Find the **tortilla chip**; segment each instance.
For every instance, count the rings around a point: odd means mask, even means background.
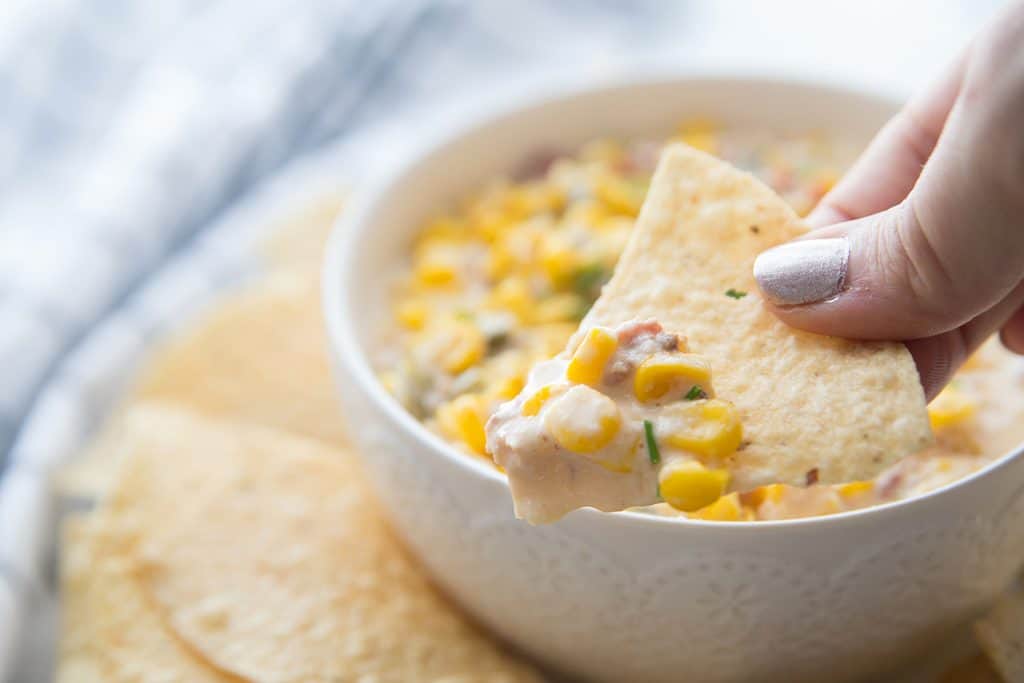
[[[291,431],[337,444],[345,443],[345,429],[330,372],[325,334],[322,323],[317,276],[307,273],[287,270],[215,304],[209,313],[166,344],[143,371],[134,398],[179,403],[206,415],[239,419]]]
[[[97,435],[93,436],[83,451],[67,464],[63,465],[55,472],[54,483],[56,490],[64,497],[70,499],[83,499],[90,504],[103,496],[112,484],[125,453],[122,420],[119,413],[107,419]]]
[[[70,518],[64,525],[62,565],[62,630],[56,679],[60,683],[112,683],[146,681],[222,682],[236,680],[219,673],[193,654],[165,628],[154,606],[147,601],[135,574],[135,565],[119,535],[95,516]]]
[[[751,269],[759,252],[802,234],[806,229],[786,202],[752,176],[706,154],[681,145],[666,147],[636,226],[612,278],[581,326],[615,325],[631,319],[657,318],[667,330],[684,335],[693,351],[711,358],[717,394],[739,407],[745,432],[741,450],[725,465],[733,472],[732,489],[743,490],[770,483],[806,484],[808,471],[818,469],[817,481],[825,484],[872,478],[891,463],[926,446],[931,438],[923,393],[912,359],[903,344],[855,342],[805,333],[786,326],[763,307]],[[746,295],[727,296],[729,289]]]
[[[298,269],[304,272],[317,273],[322,265],[324,249],[327,239],[343,207],[343,197],[340,193],[334,196],[327,196],[311,201],[280,225],[275,227],[260,249],[271,269]]]
[[[140,371],[140,379],[118,414],[111,418],[83,455],[61,470],[56,482],[63,495],[93,497],[101,495],[116,472],[121,414],[139,402],[152,401],[178,404],[206,415],[245,420],[340,444],[346,443],[344,421],[331,376],[325,334],[322,326],[317,275],[293,270],[283,270],[226,297],[159,347]]]
[[[442,598],[392,535],[353,457],[309,440],[241,423],[218,422],[161,406],[133,410],[125,422],[132,449],[104,508],[105,514],[137,523],[141,583],[176,636],[221,670],[253,681],[367,680],[382,681],[540,681],[532,667],[508,655]]]
[[[991,612],[974,624],[974,634],[980,646],[995,667],[1006,681],[1024,681],[1024,592],[1018,589],[1009,593],[998,602]]]

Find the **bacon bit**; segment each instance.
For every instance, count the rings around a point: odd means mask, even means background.
[[[618,334],[618,340],[621,345],[626,346],[631,345],[638,337],[646,335],[654,336],[663,332],[663,328],[656,320],[650,319],[651,320],[640,321],[622,329]]]
[[[680,339],[678,335],[666,332],[662,332],[657,335],[655,339],[656,343],[663,349],[667,351],[674,351],[680,349]]]
[[[624,359],[620,358],[612,362],[605,371],[603,378],[604,383],[610,386],[620,383],[627,378],[634,368],[634,364]]]
[[[784,192],[792,189],[794,185],[794,178],[792,169],[785,166],[781,166],[773,170],[770,183],[769,184],[778,192]]]
[[[818,483],[819,477],[819,469],[816,467],[806,472],[805,479],[807,486],[811,486]]]
[[[763,493],[757,489],[752,490],[739,493],[739,498],[742,505],[749,508],[758,508],[761,502],[763,502]]]
[[[904,475],[901,469],[892,469],[880,476],[876,481],[876,489],[881,499],[888,499],[894,496],[902,485],[904,480]]]
[[[650,142],[639,142],[628,156],[629,161],[632,169],[641,171],[652,172],[656,166],[661,153],[661,145]]]
[[[527,181],[543,177],[558,159],[563,157],[564,153],[555,148],[551,147],[538,149],[529,154],[523,162],[518,167],[513,174],[514,179],[518,181]]]

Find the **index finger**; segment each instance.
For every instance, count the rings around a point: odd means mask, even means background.
[[[937,143],[948,115],[959,94],[969,47],[956,59],[939,80],[913,98],[882,128],[850,170],[823,199],[807,219],[807,223],[813,228],[862,217],[891,208],[906,198]]]

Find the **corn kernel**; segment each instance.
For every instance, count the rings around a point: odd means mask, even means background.
[[[421,283],[430,286],[439,286],[451,283],[456,279],[457,274],[455,268],[448,264],[433,262],[425,262],[416,267],[416,275]]]
[[[529,319],[536,304],[535,300],[526,281],[522,277],[510,276],[501,280],[489,295],[489,304],[493,307],[504,309],[516,315],[520,322],[524,322]]]
[[[500,203],[505,217],[510,220],[517,221],[525,218],[535,211],[535,209],[532,195],[527,187],[514,187],[508,187],[500,198]]]
[[[875,485],[873,481],[867,480],[862,481],[855,481],[842,484],[836,487],[836,489],[839,495],[847,498],[856,497],[873,491]]]
[[[601,227],[609,218],[609,214],[605,206],[599,202],[588,200],[580,200],[572,203],[568,206],[562,221],[564,225],[582,225],[592,227]]]
[[[717,501],[690,514],[689,517],[710,521],[746,521],[752,519],[753,515],[751,511],[743,506],[737,492],[720,497]]]
[[[516,263],[513,255],[506,246],[500,243],[491,244],[487,252],[485,263],[485,273],[490,280],[498,280],[508,275],[514,270]]]
[[[621,417],[617,406],[611,398],[586,386],[575,386],[555,400],[548,408],[544,418],[544,423],[547,430],[561,446],[573,452],[584,454],[593,453],[608,445],[619,432],[621,425]]]
[[[625,150],[621,142],[606,138],[591,140],[580,149],[579,158],[584,161],[599,162],[606,165],[613,166],[619,164],[624,158],[625,154]]]
[[[574,323],[559,322],[537,325],[532,327],[532,336],[528,341],[531,353],[536,355],[531,360],[531,367],[537,363],[547,359],[563,350],[575,332],[577,327]]]
[[[522,416],[533,416],[537,415],[542,407],[551,397],[553,388],[552,385],[544,385],[531,396],[523,402],[521,409]]]
[[[421,243],[434,240],[447,240],[454,241],[467,239],[469,235],[466,224],[456,219],[449,217],[440,217],[430,222],[423,231],[419,238]]]
[[[607,206],[613,213],[634,217],[638,215],[647,190],[646,184],[634,183],[606,174],[601,174],[594,182],[594,188],[595,196]]]
[[[704,400],[680,403],[672,406],[673,417],[677,418],[682,424],[675,425],[665,434],[665,441],[670,445],[707,458],[725,458],[737,450],[742,439],[742,428],[736,408],[733,404],[717,399]]]
[[[606,459],[597,459],[596,462],[607,470],[618,473],[629,473],[633,471],[633,466],[636,460],[636,457],[640,449],[641,439],[635,440],[623,459],[617,461]]]
[[[778,484],[772,484],[759,487],[751,491],[741,495],[741,499],[744,504],[751,507],[756,508],[767,502],[776,503],[780,502],[785,496],[787,489],[786,485]]]
[[[818,507],[813,513],[818,516],[837,514],[842,512],[845,508],[835,491],[828,491],[824,497],[818,501]]]
[[[563,293],[552,295],[538,302],[532,311],[530,322],[537,324],[542,324],[573,321],[580,320],[580,313],[583,307],[582,299],[574,294]]]
[[[473,214],[473,227],[476,232],[488,242],[493,242],[499,239],[503,234],[507,233],[514,223],[507,215],[495,210],[482,210]]]
[[[406,328],[412,330],[418,330],[422,329],[426,321],[428,314],[428,310],[425,304],[418,300],[409,300],[400,304],[396,310],[396,316],[400,324]]]
[[[381,373],[379,376],[380,381],[384,388],[390,393],[397,396],[401,382],[401,377],[397,371],[387,371]]]
[[[482,359],[486,349],[486,339],[477,326],[469,322],[457,321],[445,336],[439,350],[439,361],[442,368],[450,374],[457,374],[464,371]]]
[[[568,199],[567,195],[564,189],[553,183],[544,183],[537,188],[535,195],[535,200],[540,210],[556,212],[562,211],[566,206]]]
[[[497,236],[490,247],[491,255],[487,264],[488,273],[492,278],[511,275],[523,276],[529,274],[536,265],[543,241],[550,228],[538,222],[519,223],[514,229],[510,229]]]
[[[438,424],[446,434],[463,442],[474,452],[481,455],[486,454],[486,443],[485,424],[487,416],[485,403],[480,395],[472,394],[465,394],[446,404],[441,405],[437,411]]]
[[[560,286],[568,282],[579,267],[579,257],[577,253],[563,236],[556,232],[548,235],[544,238],[541,244],[540,263],[549,280],[556,286]]]
[[[987,356],[985,346],[970,354],[961,367],[959,371],[965,371],[969,372],[984,368],[988,365],[990,360]],[[954,378],[954,383],[957,381]]]
[[[678,135],[683,142],[697,149],[714,155],[718,149],[717,125],[709,119],[697,118],[686,122],[680,129]]]
[[[816,174],[811,190],[811,194],[816,202],[820,199],[832,189],[838,180],[839,176],[833,169],[823,169]]]
[[[441,286],[454,282],[457,278],[460,259],[460,249],[450,240],[431,239],[421,242],[417,247],[415,255],[415,271],[417,279],[423,284],[429,286]]]
[[[506,400],[514,397],[524,388],[524,380],[522,374],[515,374],[504,377],[497,382],[495,391],[498,397]]]
[[[570,360],[567,370],[567,377],[572,382],[580,384],[596,385],[601,382],[606,364],[615,352],[618,344],[616,335],[606,328],[595,327],[589,330]]]
[[[638,367],[634,377],[634,392],[640,402],[648,402],[660,399],[671,391],[682,393],[694,386],[700,387],[707,396],[711,396],[711,370],[709,361],[702,356],[694,354],[656,353],[648,358]]]
[[[946,386],[927,408],[932,428],[938,429],[954,425],[963,422],[972,416],[975,410],[975,404],[962,392],[952,386]]]
[[[659,487],[662,498],[671,506],[685,512],[692,512],[712,504],[723,495],[729,480],[729,472],[719,469],[708,469],[699,463],[691,461],[676,461],[663,467],[659,474]]]

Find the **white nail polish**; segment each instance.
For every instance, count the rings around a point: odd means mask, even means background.
[[[850,250],[848,241],[845,237],[835,238],[800,240],[781,245],[760,254],[754,263],[754,275],[765,297],[777,305],[797,305],[819,302],[835,296],[841,292],[846,276]]]

